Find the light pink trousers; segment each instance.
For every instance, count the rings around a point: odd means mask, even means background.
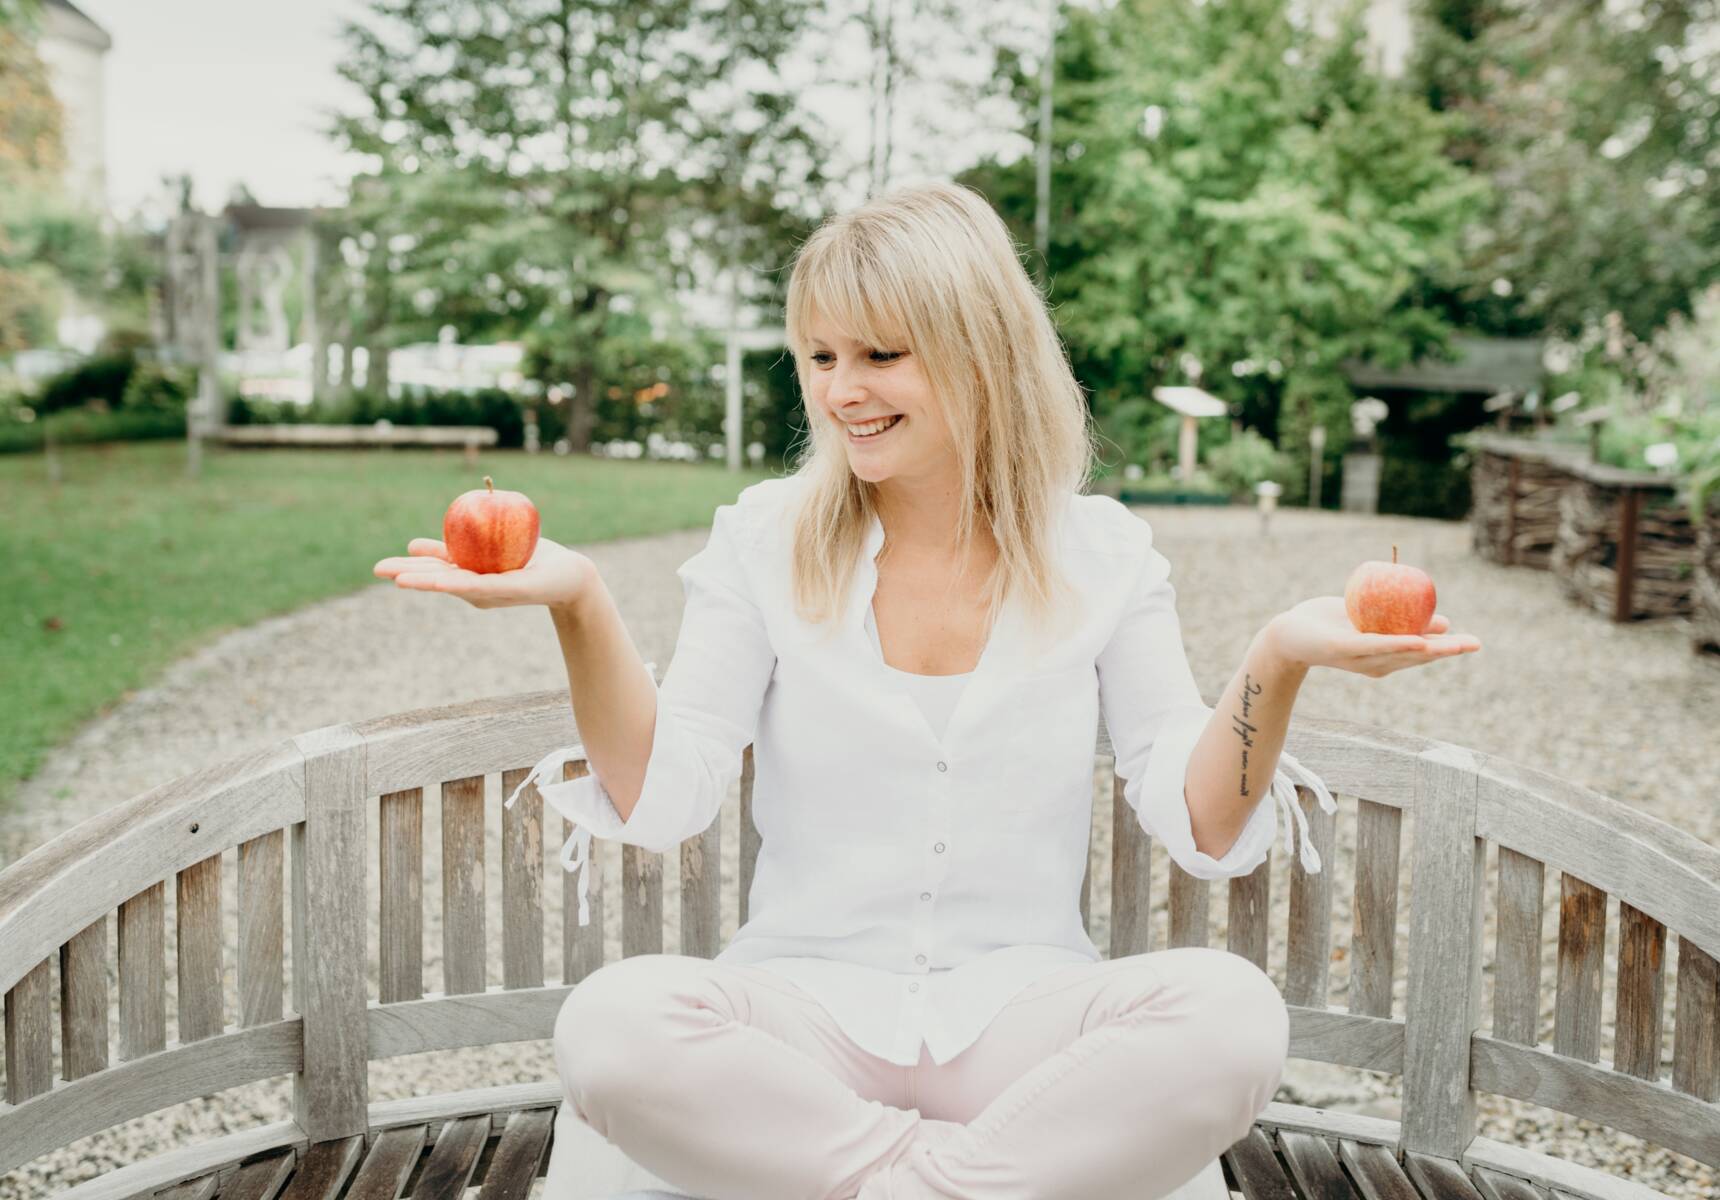
[[[924,1049],[918,1066],[902,1067],[858,1049],[810,994],[763,969],[671,954],[638,955],[609,963],[576,985],[560,1009],[552,1041],[556,1066],[574,1115],[660,1180],[709,1200],[1154,1200],[1191,1179],[1246,1133],[1279,1087],[1288,1051],[1289,1012],[1271,977],[1240,955],[1214,948],[1184,947],[1061,968],[1017,993],[966,1051],[939,1067]]]

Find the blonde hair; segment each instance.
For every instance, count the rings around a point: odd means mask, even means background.
[[[809,485],[795,523],[793,558],[795,605],[803,617],[815,622],[840,615],[876,504],[876,486],[852,473],[838,428],[810,407],[810,326],[821,317],[858,342],[878,349],[906,349],[917,358],[946,416],[961,469],[962,511],[957,531],[958,552],[967,553],[979,520],[987,523],[1000,551],[989,587],[989,610],[995,619],[1006,596],[1019,593],[1036,627],[1047,629],[1064,600],[1079,601],[1051,560],[1051,526],[1071,494],[1086,487],[1095,461],[1095,441],[1085,401],[1039,291],[1021,264],[1008,230],[989,203],[970,187],[941,182],[896,189],[825,221],[796,251],[786,297],[786,330],[812,435],[794,463],[794,474]]]

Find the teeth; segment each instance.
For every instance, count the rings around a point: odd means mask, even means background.
[[[846,425],[847,429],[852,433],[858,436],[868,436],[889,427],[901,419],[899,414],[897,416],[880,420],[863,425]]]

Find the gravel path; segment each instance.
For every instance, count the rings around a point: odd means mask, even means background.
[[[1375,723],[1517,759],[1601,790],[1720,847],[1720,809],[1705,786],[1720,767],[1712,726],[1720,707],[1720,661],[1692,656],[1686,623],[1673,620],[1622,628],[1564,599],[1551,574],[1489,565],[1471,554],[1466,525],[1409,518],[1281,510],[1264,536],[1251,510],[1198,508],[1143,508],[1173,569],[1190,663],[1208,699],[1219,695],[1255,631],[1273,614],[1310,595],[1340,593],[1350,568],[1363,559],[1398,557],[1431,572],[1455,628],[1481,637],[1482,652],[1377,679],[1324,669],[1310,674],[1296,712]],[[0,865],[119,800],[197,768],[323,726],[433,705],[567,685],[550,622],[542,609],[477,610],[449,597],[404,592],[381,580],[355,593],[230,634],[176,664],[155,687],[130,695],[55,753],[0,822]],[[0,1179],[0,1199],[44,1196],[167,1146],[286,1118],[291,1085],[277,1080],[176,1107],[89,1138]],[[1714,1194],[1715,1172],[1692,1160],[1549,1110],[1483,1096],[1479,1132],[1621,1174],[1687,1200]],[[675,568],[705,543],[705,528],[586,547],[614,591],[642,657],[664,669],[671,658],[682,604]],[[371,1064],[373,1100],[555,1077],[546,1042],[410,1056]],[[1394,1077],[1294,1060],[1278,1100],[1396,1117],[1400,1092]],[[1339,914],[1329,1002],[1346,1003],[1348,910],[1353,882],[1353,802],[1341,801],[1335,886]],[[1280,841],[1273,852],[1271,973],[1282,983],[1288,868]],[[736,929],[737,801],[732,795],[724,814],[724,938]],[[440,895],[437,799],[426,794],[426,898]],[[230,1014],[235,954],[233,855],[223,873]],[[426,984],[440,986],[440,927],[431,911],[426,926]],[[1164,946],[1164,858],[1155,849],[1155,943]],[[1095,885],[1107,884],[1109,846],[1104,823],[1095,821]],[[499,780],[492,777],[489,863],[499,863]],[[545,922],[548,972],[559,975],[559,913]],[[678,861],[665,857],[666,912],[678,914]],[[1224,945],[1225,888],[1214,888],[1212,945]],[[619,845],[594,842],[611,886],[619,877]],[[1548,963],[1556,941],[1557,879],[1548,873]],[[606,904],[610,957],[619,956],[619,905]],[[1095,901],[1096,942],[1108,939],[1108,906]],[[489,927],[500,927],[500,884],[491,882]],[[1609,953],[1617,944],[1617,901],[1609,913]],[[1611,962],[1602,1022],[1613,1020]],[[1668,1033],[1675,964],[1668,961]],[[559,833],[545,847],[553,871]],[[1399,929],[1398,974],[1407,951]],[[1550,1037],[1550,995],[1542,1037]]]

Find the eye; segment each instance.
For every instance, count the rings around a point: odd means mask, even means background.
[[[903,356],[904,352],[896,351],[892,352],[880,351],[872,351],[871,356],[874,360],[887,362],[895,360]]]
[[[881,351],[875,350],[869,352],[868,357],[875,362],[888,364],[906,355],[906,351]],[[830,351],[818,351],[809,356],[811,362],[819,366],[827,366],[833,357]]]

